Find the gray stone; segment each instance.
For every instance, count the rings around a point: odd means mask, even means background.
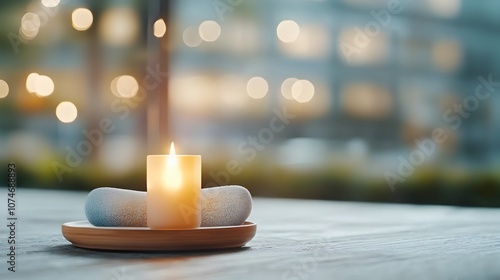
[[[96,226],[131,227],[147,227],[147,219],[146,192],[137,191],[107,187],[103,187],[92,190],[88,195],[85,205],[85,214],[90,223]],[[200,198],[201,204],[202,227],[227,226],[241,225],[249,216],[252,208],[252,198],[248,190],[241,186],[231,185],[233,186],[224,186],[202,189]]]

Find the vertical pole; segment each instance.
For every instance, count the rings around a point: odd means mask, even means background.
[[[88,130],[99,127],[99,116],[102,116],[103,108],[102,96],[100,93],[100,85],[102,81],[103,58],[103,49],[101,48],[97,30],[101,14],[101,7],[98,2],[98,1],[94,0],[89,2],[89,9],[92,11],[94,19],[91,28],[87,31],[89,38],[86,47],[86,70],[85,74],[86,80],[86,85],[85,97],[87,100],[88,104],[96,104],[93,106],[86,106],[85,110],[82,115],[85,116],[86,121],[85,126]],[[94,145],[89,156],[89,160],[95,159],[100,148],[99,145]]]
[[[171,140],[169,130],[170,126],[169,109],[169,94],[168,90],[169,78],[163,78],[160,85],[159,115],[160,119],[160,151],[168,152],[169,144]],[[161,42],[159,50],[159,55],[160,71],[163,73],[169,73],[169,63],[170,47],[169,30],[172,25],[170,21],[170,9],[171,5],[170,0],[160,0],[160,16],[165,22],[167,27],[165,35],[161,38]]]
[[[161,154],[168,150],[169,135],[168,131],[169,127],[168,108],[168,78],[162,77],[159,85],[152,90],[148,92],[147,103],[147,141],[149,154]],[[163,49],[161,44],[168,45],[168,37],[170,25],[169,18],[169,11],[170,1],[162,0],[150,0],[148,8],[148,32],[147,36],[148,52],[148,67],[154,71],[159,68],[160,73],[168,73],[168,52]],[[162,38],[156,38],[153,34],[154,30],[153,27],[156,20],[161,18],[164,20],[167,26],[167,31]]]

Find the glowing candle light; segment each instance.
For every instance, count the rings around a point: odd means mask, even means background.
[[[147,155],[147,224],[149,228],[160,229],[168,229],[195,228],[200,226],[201,222],[201,214],[199,200],[201,189],[201,156],[197,155],[176,155],[174,145],[172,142],[169,155]]]

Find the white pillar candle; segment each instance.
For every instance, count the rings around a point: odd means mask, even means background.
[[[199,227],[201,223],[200,194],[201,190],[201,155],[176,155],[174,145],[172,142],[169,155],[147,155],[147,224],[149,228],[156,229],[171,229],[194,228]]]

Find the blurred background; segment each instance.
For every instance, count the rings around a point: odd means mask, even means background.
[[[0,2],[0,162],[0,178],[6,178],[8,161],[17,163],[19,188],[87,190],[100,186],[109,186],[145,190],[146,154],[167,154],[170,142],[174,141],[179,154],[202,154],[204,187],[237,183],[248,188],[254,196],[436,204],[500,207],[500,31],[499,1],[447,0],[434,1],[384,0],[340,0],[336,1],[274,0],[141,1],[137,0],[17,0]]]

